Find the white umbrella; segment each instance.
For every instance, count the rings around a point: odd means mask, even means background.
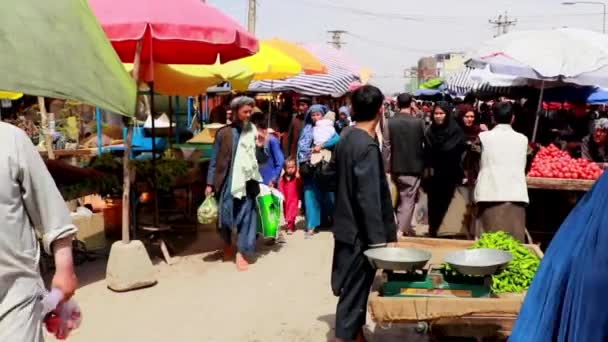
[[[485,68],[489,66],[492,73],[508,75],[541,81],[538,111],[540,113],[546,81],[571,83],[586,86],[595,86],[608,87],[608,36],[596,32],[578,29],[561,28],[551,30],[519,31],[497,37],[485,43],[473,53],[467,65],[473,68]],[[539,118],[537,114],[532,141],[536,138]]]
[[[471,55],[471,60],[466,64],[474,68],[484,68],[488,66],[493,73],[546,81],[560,81],[587,86],[594,86],[598,85],[608,87],[608,36],[591,31],[567,28],[550,30],[524,31],[515,32],[501,36],[486,42]]]

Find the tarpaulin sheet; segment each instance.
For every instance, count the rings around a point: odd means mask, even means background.
[[[0,90],[19,92],[32,95],[76,100],[122,114],[132,115],[135,109],[136,93],[135,83],[123,67],[118,57],[85,0],[56,0],[50,1],[28,0],[14,1],[0,12],[0,45],[2,49],[0,56]]]

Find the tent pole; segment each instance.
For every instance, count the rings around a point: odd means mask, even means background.
[[[48,115],[46,110],[45,101],[44,97],[38,97],[39,110],[41,117],[41,123],[42,129],[45,148],[47,152],[47,156],[49,160],[54,160],[55,158],[52,143],[53,141],[50,135],[49,128]]]
[[[190,129],[192,128],[192,113],[193,99],[192,97],[188,97],[187,100],[187,128]]]
[[[102,153],[103,138],[101,137],[103,136],[102,129],[102,113],[100,108],[96,106],[96,112],[95,110],[96,116],[97,136],[98,155],[101,155]]]
[[[124,145],[123,168],[123,190],[122,213],[122,242],[125,244],[129,244],[130,240],[130,187],[132,178],[131,175],[131,169],[130,160],[132,144],[133,132],[132,124],[127,125],[127,137]],[[133,76],[136,82],[136,87],[138,83],[141,60],[141,53],[143,45],[143,40],[139,40],[136,46],[136,50],[134,59]],[[137,107],[138,101],[136,101],[136,107],[135,112],[137,112]]]
[[[543,79],[541,82],[541,86],[539,100],[537,108],[536,115],[533,132],[532,138],[532,142],[536,142],[538,128],[540,116],[542,108],[542,104],[544,95],[545,82]]]

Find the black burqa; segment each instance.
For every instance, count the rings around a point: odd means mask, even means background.
[[[462,157],[466,148],[466,138],[463,131],[456,121],[453,114],[453,108],[449,103],[441,101],[436,104],[433,110],[433,114],[438,107],[446,113],[445,121],[441,124],[438,124],[432,115],[433,121],[427,132],[427,149],[428,163],[432,170],[432,175],[427,183],[426,189],[428,197],[429,232],[432,236],[436,236],[438,230],[447,212],[457,186],[462,183],[464,176],[462,165]]]

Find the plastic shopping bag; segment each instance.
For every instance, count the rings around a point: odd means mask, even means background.
[[[218,206],[214,196],[211,195],[206,198],[197,211],[197,216],[199,223],[204,224],[211,224],[217,221],[218,217]]]

